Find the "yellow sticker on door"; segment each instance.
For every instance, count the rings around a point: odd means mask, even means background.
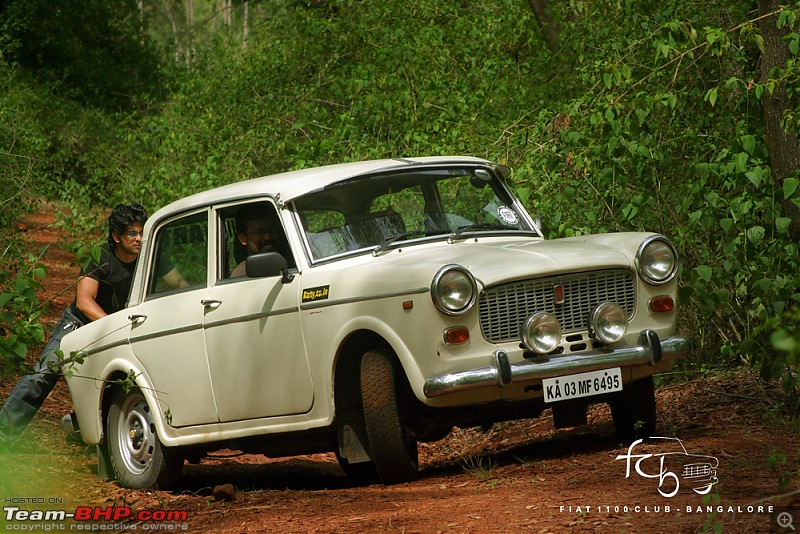
[[[321,286],[312,288],[304,289],[302,297],[302,302],[310,302],[318,300],[323,300],[328,298],[330,285]]]

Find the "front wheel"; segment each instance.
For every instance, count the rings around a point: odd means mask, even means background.
[[[113,394],[107,417],[107,437],[111,466],[120,485],[134,489],[145,489],[149,488],[168,489],[177,482],[182,467],[183,459],[177,452],[162,445],[156,433],[153,415],[142,393],[137,389],[127,392],[117,389]]]
[[[418,453],[417,442],[404,423],[400,400],[399,379],[393,360],[388,352],[383,350],[375,350],[364,353],[361,363],[361,386],[364,417],[369,444],[369,452],[381,482],[387,485],[415,480],[418,475]]]
[[[652,436],[655,431],[657,419],[655,394],[653,378],[650,376],[625,385],[623,391],[614,394],[613,398],[609,401],[612,417],[616,432],[621,437],[627,439],[646,438]]]

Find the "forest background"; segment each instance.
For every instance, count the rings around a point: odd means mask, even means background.
[[[674,240],[682,259],[680,329],[692,339],[694,351],[675,376],[749,366],[783,386],[788,414],[798,415],[800,344],[800,147],[797,136],[800,119],[800,3],[782,5],[775,0],[702,2],[679,0],[0,0],[0,375],[20,372],[28,349],[41,344],[47,333],[39,320],[45,305],[35,294],[46,274],[39,251],[26,250],[16,222],[42,200],[57,204],[79,259],[88,257],[111,205],[137,200],[152,211],[180,197],[226,183],[299,168],[364,159],[434,155],[477,155],[512,167],[512,185],[531,213],[542,217],[548,238],[612,231],[645,230],[663,233]]]

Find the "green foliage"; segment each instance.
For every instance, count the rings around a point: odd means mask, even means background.
[[[265,21],[252,30],[246,49],[236,40],[220,39],[198,54],[194,66],[170,104],[160,113],[136,122],[126,136],[124,149],[138,157],[128,157],[127,175],[137,177],[131,197],[169,200],[219,184],[300,167],[352,160],[422,154],[469,153],[486,155],[495,135],[520,114],[512,104],[534,80],[519,70],[516,57],[530,48],[532,17],[523,4],[509,0],[485,5],[464,7],[453,2],[328,2],[325,8],[299,8]]]
[[[4,255],[0,260],[8,270],[0,271],[0,376],[17,372],[26,369],[25,360],[28,348],[42,343],[44,339],[44,330],[39,321],[41,313],[37,292],[45,275],[45,269],[31,256],[20,256],[22,261]],[[19,253],[19,241],[7,239],[6,253]]]
[[[775,184],[766,151],[759,95],[785,81],[773,80],[759,86],[756,58],[764,43],[754,24],[747,21],[745,4],[729,3],[726,15],[741,23],[733,28],[723,27],[724,15],[698,5],[677,11],[667,4],[649,11],[633,3],[621,3],[616,9],[603,5],[579,4],[580,17],[572,17],[570,34],[582,38],[568,40],[580,62],[572,65],[576,80],[571,97],[554,103],[527,124],[505,131],[511,161],[525,163],[516,173],[536,177],[516,185],[532,212],[543,214],[551,238],[591,232],[648,229],[671,236],[681,252],[683,265],[682,316],[695,343],[698,362],[703,367],[736,365],[740,359],[762,371],[763,375],[781,380],[788,394],[797,394],[797,334],[795,328],[799,285],[797,244],[789,236],[790,219],[782,210],[781,201],[788,200],[800,205],[796,177]],[[782,20],[795,20],[782,11]]]
[[[554,19],[560,26],[559,49],[548,52],[528,3],[515,0],[480,2],[441,0],[361,2],[350,0],[253,2],[248,40],[216,23],[215,2],[195,1],[204,20],[192,34],[171,35],[171,25],[146,5],[144,37],[139,29],[134,1],[82,2],[73,10],[88,13],[99,23],[74,42],[73,15],[63,7],[51,18],[37,16],[48,2],[7,2],[0,11],[6,34],[0,42],[0,81],[10,89],[0,94],[0,146],[12,146],[5,168],[14,181],[0,181],[4,199],[32,189],[60,199],[73,209],[81,236],[99,223],[89,208],[138,199],[151,210],[188,194],[222,184],[301,167],[374,158],[442,154],[480,155],[514,167],[513,186],[531,213],[542,217],[548,237],[626,230],[653,230],[673,238],[682,256],[681,328],[694,339],[695,357],[684,366],[711,369],[746,364],[781,382],[791,396],[798,392],[800,268],[787,202],[800,206],[800,173],[776,183],[766,146],[762,99],[782,89],[793,99],[800,84],[798,7],[784,7],[773,20],[782,31],[791,60],[762,79],[758,62],[767,45],[749,1],[698,3],[623,0],[618,2],[553,2]],[[790,106],[781,117],[787,130],[800,130],[800,110]],[[169,98],[160,98],[158,75],[171,71]],[[115,63],[103,54],[116,50],[135,50]],[[154,41],[164,50],[159,64],[153,65]],[[26,38],[30,33],[43,37],[36,43]],[[7,223],[15,214],[0,210]],[[241,5],[233,18],[242,21]]]
[[[796,453],[793,459],[788,457],[785,453],[778,451],[773,451],[767,459],[767,465],[770,470],[778,475],[778,491],[782,492],[786,490],[790,487],[794,477],[800,476],[800,467],[797,463],[800,458],[800,453]]]
[[[125,393],[128,393],[139,386],[136,383],[137,373],[131,368],[124,379],[119,379],[107,382],[106,387],[118,386],[122,388]]]
[[[88,106],[109,108],[128,107],[135,96],[158,91],[161,83],[156,55],[140,36],[140,22],[136,0],[60,0],[56,3],[46,0],[9,0],[0,5],[0,28],[5,36],[16,44],[9,52],[9,56],[23,68],[32,73],[36,79],[50,86],[58,93],[80,101]]]
[[[12,68],[0,61],[0,85],[9,89],[0,92],[0,137],[0,151],[0,244],[0,376],[19,371],[25,367],[24,362],[28,348],[42,343],[45,334],[39,320],[41,312],[37,292],[45,275],[45,270],[36,257],[27,252],[15,222],[24,211],[24,207],[42,183],[39,164],[47,149],[46,137],[29,114],[41,95],[24,84],[14,84],[14,73]]]
[[[461,460],[461,466],[463,470],[480,480],[490,480],[496,478],[497,463],[491,459],[471,454]]]
[[[707,513],[705,521],[701,528],[703,532],[707,532],[722,533],[724,529],[722,524],[718,520],[718,512],[714,511],[713,512]],[[713,491],[715,492],[703,495],[702,501],[704,505],[721,505],[721,501],[718,491]]]
[[[51,366],[52,371],[61,373],[66,378],[74,377],[74,366],[83,364],[89,355],[86,351],[73,351],[68,356],[64,354],[62,350],[57,350],[55,353],[58,359],[57,363]]]
[[[762,350],[755,351],[750,362],[755,366],[759,368],[763,377],[780,381],[784,391],[793,402],[793,414],[800,414],[800,400],[796,394],[800,387],[800,380],[797,370],[800,365],[800,332],[797,327],[800,322],[800,309],[797,305],[800,295],[795,286],[787,291],[795,291],[791,295],[791,303],[780,300],[774,302],[774,313],[765,312],[766,317],[764,321],[756,327],[754,334],[755,339],[769,339],[769,344]]]

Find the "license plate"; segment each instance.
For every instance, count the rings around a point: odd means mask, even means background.
[[[621,368],[608,369],[546,379],[542,380],[545,402],[553,402],[613,392],[622,390]]]

